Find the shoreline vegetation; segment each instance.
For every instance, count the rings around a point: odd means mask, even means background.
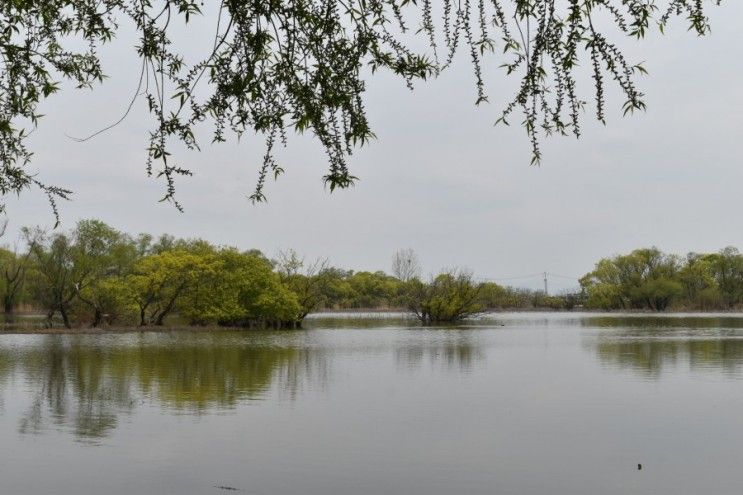
[[[409,249],[399,250],[392,258],[391,273],[348,270],[332,266],[325,260],[307,261],[291,249],[270,259],[260,251],[213,245],[202,239],[178,239],[166,234],[156,238],[148,234],[128,235],[98,220],[81,220],[70,232],[23,228],[20,242],[11,247],[0,248],[0,293],[7,333],[20,318],[26,321],[25,331],[84,331],[91,329],[127,330],[244,328],[253,329],[298,329],[309,314],[404,312],[424,325],[459,322],[476,315],[506,311],[610,311],[660,313],[667,312],[732,312],[743,309],[743,256],[732,246],[710,254],[691,253],[683,257],[648,248],[599,260],[594,269],[580,279],[580,288],[551,296],[541,291],[502,286],[492,282],[478,282],[471,272],[461,269],[447,269],[425,280],[415,252]],[[37,318],[23,318],[22,313],[35,313]]]
[[[141,326],[128,325],[76,326],[69,328],[62,325],[39,325],[45,315],[20,315],[12,322],[0,327],[0,335],[107,335],[141,333],[214,333],[242,331],[245,327],[235,326],[174,324]],[[457,328],[469,324],[475,327],[477,322],[492,322],[502,315],[507,316],[517,314],[573,314],[577,316],[592,318],[657,318],[692,317],[709,319],[716,318],[743,318],[743,311],[739,310],[704,311],[672,310],[661,312],[646,310],[610,310],[606,311],[597,309],[559,310],[541,308],[516,310],[510,309],[485,311],[477,315],[454,322]],[[424,327],[417,318],[404,308],[391,309],[365,308],[359,308],[350,310],[327,309],[310,314],[305,321],[349,320],[380,321],[387,319],[398,321],[409,320],[412,326],[416,324]],[[315,323],[297,328],[312,328]],[[272,330],[268,327],[255,330]],[[448,322],[440,322],[442,326]],[[31,321],[37,321],[35,326]]]

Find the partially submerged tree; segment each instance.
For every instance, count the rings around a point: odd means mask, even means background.
[[[206,280],[213,273],[217,266],[217,260],[212,256],[205,257],[183,250],[171,250],[139,259],[135,264],[131,273],[126,279],[132,299],[137,306],[140,326],[151,325],[163,326],[166,317],[176,309],[177,305],[187,292],[197,287],[202,280]]]
[[[276,145],[285,144],[289,133],[310,131],[323,146],[329,161],[324,180],[330,189],[350,187],[356,179],[349,169],[348,156],[374,136],[363,101],[370,73],[385,69],[399,76],[411,89],[415,81],[438,75],[450,67],[457,52],[463,49],[471,60],[476,105],[488,101],[483,68],[487,54],[494,53],[506,74],[518,77],[518,88],[498,110],[498,122],[520,119],[532,146],[532,162],[541,160],[540,137],[554,133],[580,136],[583,101],[579,95],[580,84],[590,85],[595,99],[595,118],[604,123],[607,84],[610,80],[624,99],[624,113],[645,109],[643,95],[636,85],[636,76],[646,70],[625,57],[615,40],[622,37],[643,38],[655,26],[662,32],[673,17],[684,16],[690,30],[701,36],[711,30],[702,0],[461,0],[347,0],[223,0],[210,5],[206,16],[213,16],[214,34],[202,56],[190,63],[173,31],[202,14],[203,3],[196,0],[20,0],[2,2],[0,13],[0,196],[35,186],[47,193],[56,214],[55,198],[68,198],[70,190],[45,183],[27,168],[32,156],[26,140],[40,119],[39,103],[61,89],[62,80],[87,89],[106,78],[100,48],[124,29],[134,28],[139,38],[134,51],[141,61],[139,80],[121,122],[142,95],[153,118],[146,159],[146,172],[166,180],[164,200],[175,201],[175,177],[192,173],[174,160],[173,145],[177,141],[191,149],[198,149],[194,128],[205,120],[213,123],[213,141],[224,141],[232,134],[257,133],[265,138],[265,152],[251,199],[263,202],[266,178],[279,176],[285,170],[275,159]],[[580,83],[577,68],[582,61],[590,70],[589,81]],[[418,49],[422,37],[428,49]]]
[[[459,270],[447,270],[437,275],[430,282],[425,283],[415,279],[408,283],[407,298],[407,307],[424,325],[436,323],[450,323],[459,321],[483,311],[480,299],[481,284],[476,283],[470,272]]]
[[[154,242],[152,236],[141,234],[136,239],[97,220],[81,220],[72,231],[50,233],[40,229],[23,229],[28,249],[19,255],[0,247],[0,270],[10,270],[14,263],[23,263],[29,301],[34,309],[46,312],[48,325],[54,324],[53,317],[58,314],[67,328],[84,323],[93,326],[116,323],[160,326],[176,321],[192,324],[213,324],[252,327],[296,328],[309,311],[315,308],[318,295],[316,272],[324,266],[319,262],[306,267],[295,253],[286,256],[279,274],[274,263],[257,250],[242,251],[227,247],[216,247],[202,239],[179,239],[164,235]],[[7,298],[11,297],[5,289],[5,280],[0,276],[0,292]]]
[[[231,247],[213,251],[217,266],[181,297],[178,310],[180,315],[191,323],[200,324],[216,323],[222,325],[249,327],[293,328],[298,326],[304,315],[296,296],[289,288],[282,284],[280,276],[273,269],[272,263],[258,252],[241,252]]]

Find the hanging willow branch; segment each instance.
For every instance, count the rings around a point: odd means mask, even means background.
[[[474,74],[475,103],[487,103],[483,58],[496,57],[506,74],[520,79],[517,93],[503,105],[498,122],[507,124],[512,117],[520,118],[532,147],[532,163],[541,161],[541,137],[555,133],[580,136],[583,102],[578,95],[577,67],[583,55],[587,59],[595,101],[596,118],[604,123],[606,87],[612,85],[624,98],[624,114],[646,108],[642,92],[636,87],[636,75],[645,69],[627,60],[613,40],[621,36],[641,38],[657,25],[661,33],[673,17],[684,16],[691,30],[702,36],[710,31],[702,0],[313,0],[224,0],[219,4],[214,39],[209,41],[205,59],[188,65],[171,36],[174,21],[188,22],[202,14],[203,3],[192,0],[0,0],[0,195],[37,186],[49,196],[56,216],[55,198],[68,198],[70,190],[43,184],[28,168],[33,154],[25,145],[29,131],[39,123],[38,103],[59,90],[59,82],[66,79],[85,89],[104,79],[98,48],[111,40],[123,24],[134,25],[140,37],[135,51],[142,61],[139,83],[125,115],[142,94],[154,121],[147,148],[146,173],[163,178],[167,187],[163,199],[181,207],[175,198],[175,178],[192,173],[175,162],[171,151],[175,142],[198,150],[194,127],[204,121],[213,123],[213,141],[225,141],[230,134],[258,133],[265,137],[266,149],[251,200],[264,202],[266,178],[284,173],[275,158],[276,144],[286,145],[287,133],[311,131],[325,149],[329,169],[323,178],[330,191],[354,184],[348,161],[352,151],[374,137],[364,105],[365,77],[384,68],[401,77],[411,89],[415,81],[438,75],[449,67],[458,51],[465,48]],[[421,51],[410,48],[417,36],[429,46]],[[72,40],[83,41],[84,49],[64,47]]]

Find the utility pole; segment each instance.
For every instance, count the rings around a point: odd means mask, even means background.
[[[544,291],[545,295],[548,295],[548,285],[547,274],[546,270],[543,274],[544,278]]]

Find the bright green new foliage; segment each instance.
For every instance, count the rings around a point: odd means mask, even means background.
[[[216,263],[214,269],[195,286],[185,294],[179,304],[181,315],[192,323],[216,323],[233,325],[270,326],[296,325],[302,318],[297,296],[282,284],[278,274],[274,272],[271,262],[261,255],[249,252],[245,253],[229,248],[219,250],[210,255]]]

